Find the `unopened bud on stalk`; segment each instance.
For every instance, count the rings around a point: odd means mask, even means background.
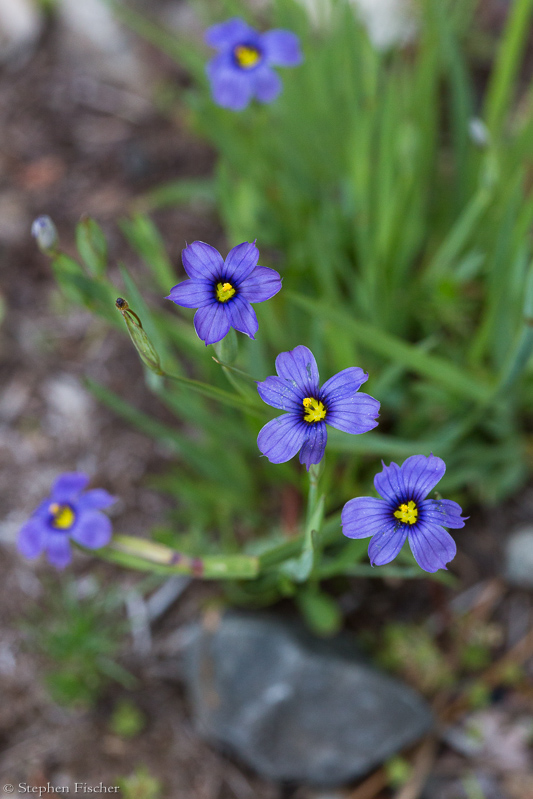
[[[50,254],[55,250],[58,243],[58,236],[56,228],[51,218],[44,214],[33,221],[31,229],[31,234],[36,240],[40,249],[45,253]]]
[[[143,362],[150,370],[159,375],[163,375],[159,356],[148,337],[137,314],[131,310],[126,300],[122,298],[117,298],[115,305],[122,315],[126,324],[131,339],[139,355]]]

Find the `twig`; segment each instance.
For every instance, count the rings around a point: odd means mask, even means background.
[[[388,784],[388,777],[384,768],[380,768],[366,779],[366,780],[351,792],[347,794],[346,799],[374,799],[380,791],[384,789]]]
[[[418,799],[421,792],[431,771],[435,758],[437,750],[437,740],[432,734],[422,742],[415,753],[413,765],[413,773],[409,779],[396,794],[395,799]]]

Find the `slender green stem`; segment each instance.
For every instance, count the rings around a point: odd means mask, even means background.
[[[170,374],[165,372],[161,372],[162,376],[187,387],[192,390],[209,398],[217,400],[226,405],[245,411],[258,418],[264,419],[266,410],[266,405],[264,410],[259,407],[252,404],[241,397],[214,386],[192,379]]]
[[[206,579],[255,579],[259,573],[259,561],[257,557],[245,555],[191,557],[158,543],[126,535],[115,535],[109,546],[98,550],[97,554],[104,559],[109,560],[125,567],[167,574],[183,574]]]
[[[312,531],[319,532],[316,526],[316,522],[321,520],[317,520],[316,515],[318,501],[318,488],[320,475],[321,471],[320,464],[311,465],[308,473],[309,483],[309,487],[306,519],[305,532],[305,538],[306,546],[310,541],[310,536]]]
[[[514,384],[520,376],[533,353],[533,320],[526,320],[524,327],[514,353],[502,376],[500,384],[497,391],[497,397],[505,394]]]
[[[172,380],[179,384],[187,387],[191,390],[229,406],[249,413],[259,418],[264,418],[266,408],[260,408],[241,396],[193,379],[168,373],[162,368],[160,357],[143,327],[141,319],[129,306],[128,302],[123,298],[119,297],[115,303],[125,322],[131,339],[140,357],[147,368],[159,376]],[[237,342],[235,332],[234,337],[227,336],[228,345],[221,347],[225,340],[220,342],[219,351],[227,354],[230,360],[237,351]]]
[[[315,508],[317,500],[319,477],[318,465],[311,465],[308,473],[309,483],[309,487],[307,509],[306,532],[307,533]]]
[[[256,385],[258,380],[245,371],[234,366],[218,358],[213,356],[213,360],[225,369],[237,375],[247,381]]]
[[[259,564],[259,568],[261,572],[274,567],[287,560],[298,556],[301,552],[304,545],[304,534],[301,534],[268,550],[258,556]],[[322,547],[335,543],[339,539],[340,533],[340,514],[338,513],[328,518],[323,524],[317,536],[319,542]]]
[[[533,0],[515,0],[510,11],[504,34],[486,94],[486,121],[493,134],[499,132],[505,118],[506,111],[515,100],[515,96],[513,90],[530,29],[530,18],[533,11]]]
[[[508,391],[523,371],[527,364],[533,353],[533,263],[529,268],[524,295],[523,314],[523,327],[518,342],[503,371],[497,388],[496,395],[498,397]]]

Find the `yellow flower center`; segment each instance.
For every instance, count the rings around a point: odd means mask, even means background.
[[[315,398],[307,397],[303,399],[303,405],[305,409],[304,420],[309,423],[315,423],[323,420],[326,416],[327,411],[323,403]]]
[[[401,523],[414,524],[417,522],[418,514],[418,510],[415,502],[411,500],[406,504],[401,504],[398,509],[394,513],[394,515]]]
[[[235,295],[236,291],[234,287],[229,282],[221,283],[221,282],[216,285],[216,297],[219,302],[226,302]]]
[[[244,69],[249,69],[255,66],[261,58],[261,53],[254,47],[247,45],[239,45],[234,48],[234,55],[238,66]]]
[[[75,513],[71,506],[64,504],[52,503],[49,507],[49,511],[52,515],[52,527],[61,530],[67,530],[71,528],[75,520]]]

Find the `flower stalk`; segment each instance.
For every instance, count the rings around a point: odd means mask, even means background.
[[[99,551],[98,555],[125,567],[168,574],[181,574],[206,579],[255,579],[259,573],[259,562],[257,557],[245,555],[207,556],[201,558],[189,556],[158,543],[126,535],[116,535],[109,546]]]

